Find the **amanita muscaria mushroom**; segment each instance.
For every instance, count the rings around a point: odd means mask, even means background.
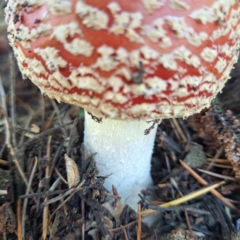
[[[236,0],[91,0],[9,0],[6,9],[6,21],[8,25],[9,40],[18,61],[19,67],[24,76],[32,80],[44,94],[57,100],[81,106],[93,116],[103,118],[101,123],[95,122],[90,115],[86,114],[85,143],[92,152],[97,152],[96,159],[101,175],[113,174],[105,181],[105,186],[110,190],[113,183],[121,196],[132,206],[137,206],[137,192],[151,184],[150,163],[156,127],[148,135],[144,135],[144,130],[150,127],[146,121],[165,118],[187,117],[209,106],[210,102],[223,87],[238,56],[237,51],[239,44],[240,3]]]

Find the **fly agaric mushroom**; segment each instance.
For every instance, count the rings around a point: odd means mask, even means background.
[[[102,176],[110,174],[104,185],[110,190],[113,183],[120,194],[132,207],[136,206],[139,191],[151,184],[150,163],[156,128],[147,135],[142,134],[149,126],[147,120],[167,118],[187,117],[210,105],[211,101],[222,88],[229,77],[230,72],[238,58],[240,5],[236,0],[102,0],[8,0],[6,11],[6,21],[8,25],[9,40],[18,61],[19,68],[23,74],[39,87],[42,92],[51,98],[83,107],[90,115],[86,114],[85,125],[85,143],[92,152],[97,152],[96,162]],[[102,118],[101,123],[94,122],[95,117]]]

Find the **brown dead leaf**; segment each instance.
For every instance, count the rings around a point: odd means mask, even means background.
[[[65,159],[67,175],[69,189],[77,186],[78,183],[80,179],[78,168],[78,167],[74,160],[67,156],[67,154],[64,155]]]
[[[32,124],[30,130],[31,132],[28,132],[25,134],[25,136],[29,137],[29,138],[32,138],[36,136],[33,133],[36,133],[36,134],[40,132],[40,127],[35,124]],[[33,132],[32,134],[31,132]]]
[[[3,233],[6,228],[11,233],[15,230],[16,226],[16,219],[14,214],[11,208],[10,203],[4,203],[0,208],[0,233]]]

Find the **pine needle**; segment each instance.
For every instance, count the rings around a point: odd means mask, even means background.
[[[180,198],[160,205],[158,206],[162,208],[167,208],[179,205],[183,203],[196,198],[202,195],[207,193],[213,189],[214,189],[226,183],[224,182],[226,181],[222,181],[220,182],[215,184],[201,189],[193,192]],[[141,212],[141,215],[152,214],[156,212],[156,210],[148,209]]]

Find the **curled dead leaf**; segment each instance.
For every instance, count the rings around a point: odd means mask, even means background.
[[[78,172],[78,167],[74,160],[67,156],[67,154],[64,155],[65,160],[67,176],[68,184],[69,189],[77,186],[78,183],[80,179],[79,170]]]
[[[34,133],[38,134],[40,132],[40,127],[35,124],[32,124],[30,129],[31,132],[28,132],[24,135],[30,138],[34,138],[37,135],[33,134]],[[32,134],[31,132],[33,132]]]

